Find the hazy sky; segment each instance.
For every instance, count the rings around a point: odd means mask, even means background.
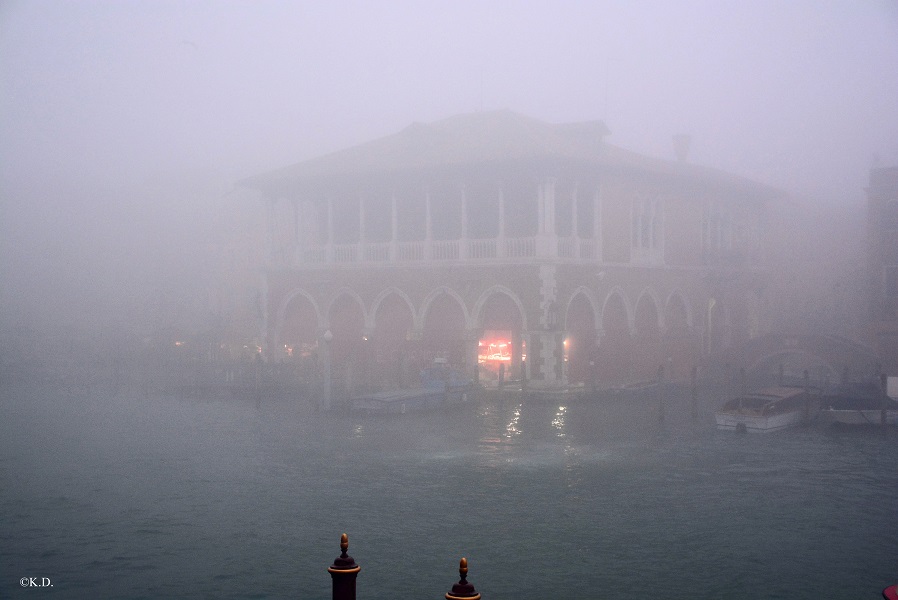
[[[481,109],[505,108],[552,122],[605,119],[615,144],[658,156],[672,157],[670,136],[684,131],[693,134],[692,161],[746,174],[797,192],[835,199],[859,195],[875,155],[886,164],[898,164],[898,1],[825,1],[361,2],[35,1],[0,3],[0,131],[4,180],[47,176],[139,181],[146,173],[184,167],[209,167],[240,178],[394,132],[414,121],[429,121]]]
[[[0,0],[0,271],[9,298],[14,263],[25,280],[34,272],[22,257],[63,265],[79,259],[68,241],[52,245],[58,231],[73,237],[112,217],[118,237],[129,237],[128,229],[153,201],[135,191],[150,175],[175,171],[212,170],[228,182],[393,133],[416,121],[427,122],[474,110],[507,109],[552,122],[603,119],[612,132],[610,142],[651,155],[673,158],[671,135],[685,132],[694,136],[690,160],[756,178],[800,195],[831,202],[861,203],[871,164],[898,165],[898,0],[610,1],[270,2]],[[47,289],[59,287],[48,275]]]

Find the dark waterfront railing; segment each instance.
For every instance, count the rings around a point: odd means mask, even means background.
[[[327,569],[332,578],[332,600],[356,600],[356,580],[361,568],[348,553],[348,534],[342,533],[340,543],[341,553]],[[459,564],[459,581],[451,586],[451,590],[444,595],[445,600],[481,600],[481,595],[467,579],[468,567],[466,558],[462,557]],[[898,585],[891,585],[882,590],[882,597],[886,600],[898,600]]]
[[[332,579],[332,600],[356,600],[356,580],[361,568],[348,553],[348,534],[342,533],[340,542],[341,554],[328,569]],[[466,557],[460,559],[459,571],[460,579],[445,595],[445,600],[481,600],[481,595],[466,579],[468,570]]]

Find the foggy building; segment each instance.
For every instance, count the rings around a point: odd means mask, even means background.
[[[268,200],[264,308],[266,355],[269,360],[315,360],[328,351],[338,381],[353,389],[408,384],[410,375],[439,355],[486,380],[496,378],[500,369],[509,379],[525,376],[532,385],[550,387],[580,382],[604,385],[651,379],[663,364],[669,378],[686,379],[691,367],[722,348],[766,332],[767,247],[763,244],[766,206],[780,193],[761,184],[688,162],[688,136],[676,136],[669,161],[642,156],[607,143],[608,130],[602,121],[551,124],[506,111],[459,115],[429,124],[414,124],[396,134],[244,180],[239,185],[256,190]]]
[[[871,317],[871,333],[885,373],[898,377],[898,167],[871,169],[868,191],[868,263],[870,287]]]

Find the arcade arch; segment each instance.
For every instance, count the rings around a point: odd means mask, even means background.
[[[588,382],[593,380],[597,348],[596,311],[596,300],[587,288],[580,288],[574,292],[566,310],[565,329],[567,336],[564,342],[564,357],[566,365],[568,380],[573,383]]]
[[[602,337],[597,354],[595,374],[601,381],[609,383],[621,383],[632,379],[633,340],[631,334],[631,324],[630,312],[625,297],[620,289],[614,288],[607,296],[602,308]]]
[[[442,286],[430,294],[425,300],[422,306],[422,337],[419,351],[415,358],[416,365],[420,368],[432,363],[433,359],[439,357],[446,358],[451,364],[460,365],[465,364],[465,332],[467,328],[468,316],[463,300],[455,291]]]
[[[320,316],[318,308],[312,296],[303,290],[297,290],[287,298],[278,312],[276,336],[271,354],[279,359],[301,363],[308,359],[312,359],[317,352],[318,334],[320,327]]]
[[[393,387],[403,387],[417,383],[409,358],[414,355],[412,344],[414,328],[414,314],[413,307],[407,296],[396,288],[392,288],[380,294],[371,307],[373,326],[368,342],[372,349],[371,380],[377,385],[386,389]]]
[[[333,337],[329,345],[332,380],[336,393],[349,397],[367,387],[368,371],[370,366],[371,352],[365,329],[366,320],[364,306],[358,295],[349,290],[342,290],[328,307],[327,318],[328,327]]]
[[[480,376],[485,379],[518,379],[521,375],[520,368],[526,352],[523,336],[525,325],[525,313],[520,299],[509,289],[502,286],[493,286],[482,294],[475,305],[474,318],[476,325],[475,329],[478,333],[476,359],[480,369]]]

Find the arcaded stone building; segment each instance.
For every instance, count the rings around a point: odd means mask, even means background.
[[[607,143],[608,130],[602,122],[551,124],[506,111],[465,114],[429,124],[414,124],[394,135],[244,180],[240,185],[257,191],[267,200],[268,228],[264,292],[265,354],[268,360],[314,361],[326,351],[338,380],[354,390],[406,384],[417,368],[439,355],[486,380],[500,369],[510,378],[526,377],[530,385],[551,387],[587,381],[602,386],[653,378],[662,364],[670,378],[687,378],[690,368],[722,348],[766,331],[765,207],[780,195],[776,190],[736,176],[688,163],[682,147],[678,160],[666,161],[636,154]]]

